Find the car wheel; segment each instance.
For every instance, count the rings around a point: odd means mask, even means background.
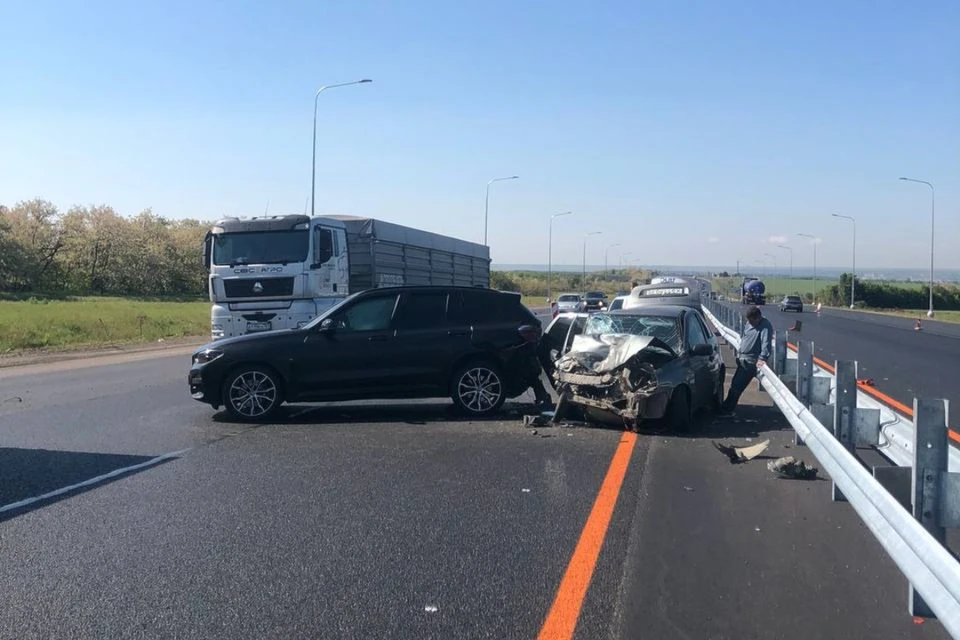
[[[452,379],[451,397],[459,410],[472,416],[483,417],[496,413],[502,406],[506,399],[506,393],[502,376],[498,368],[491,363],[483,361],[474,361],[459,368],[455,373]]]
[[[673,392],[667,410],[667,421],[670,428],[677,432],[684,432],[689,429],[691,421],[691,413],[690,408],[689,395],[685,387],[677,387]]]
[[[252,365],[248,365],[236,369],[229,374],[224,383],[222,395],[224,406],[229,415],[235,419],[243,421],[264,421],[276,413],[283,401],[282,383],[278,374],[268,368]]]

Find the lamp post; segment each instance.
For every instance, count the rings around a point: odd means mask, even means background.
[[[934,275],[934,232],[935,210],[935,191],[934,187],[930,182],[901,176],[900,180],[924,184],[930,187],[931,191],[931,230],[930,253],[930,272],[929,295],[929,307],[927,317],[934,317],[933,295]]]
[[[771,291],[776,298],[776,293],[773,287],[773,282],[777,276],[777,269],[778,271],[776,256],[770,253],[765,253],[764,256],[771,258],[773,265],[773,270],[770,275],[771,285]]]
[[[841,218],[849,220],[853,223],[853,258],[852,269],[853,271],[851,279],[851,295],[850,308],[854,309],[855,293],[855,276],[856,254],[856,221],[853,217],[834,213],[832,216],[837,218]]]
[[[619,268],[622,270],[624,266],[625,262],[625,258],[629,257],[633,253],[628,251],[629,252],[625,252],[621,253],[619,263]]]
[[[488,232],[488,221],[489,199],[490,187],[493,183],[501,181],[518,179],[520,177],[515,175],[513,176],[509,176],[490,179],[486,186],[485,210],[484,225],[484,245],[487,246]]]
[[[609,249],[621,246],[619,242],[608,246],[605,251],[604,269],[605,273],[608,269],[608,259]]]
[[[584,293],[584,297],[586,294],[586,254],[587,240],[590,236],[597,235],[601,234],[603,232],[597,231],[586,233],[584,237],[583,248],[582,278],[582,284]]]
[[[315,215],[315,194],[316,172],[316,141],[318,102],[321,93],[328,89],[354,85],[359,84],[371,83],[372,79],[362,79],[355,81],[332,85],[321,86],[317,91],[315,95],[313,121],[313,140],[312,163],[311,192],[311,216]]]
[[[566,212],[553,214],[550,218],[549,228],[548,251],[548,303],[552,303],[552,225],[555,218],[572,214],[571,210]]]
[[[784,245],[778,245],[778,248],[784,249],[789,251],[790,253],[789,281],[787,295],[789,295],[789,290],[793,289],[792,288],[793,280],[793,252],[792,248]]]
[[[814,304],[816,304],[817,280],[817,238],[811,234],[799,233],[796,235],[808,238],[812,240],[813,248],[813,283],[812,300]]]

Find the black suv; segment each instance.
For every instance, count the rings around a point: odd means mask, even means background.
[[[605,293],[601,291],[587,292],[584,298],[585,302],[585,311],[598,311],[604,308],[606,304],[607,297]]]
[[[217,409],[222,405],[233,418],[244,420],[266,420],[285,402],[451,397],[459,409],[472,416],[485,416],[496,412],[506,400],[523,394],[541,372],[536,349],[542,334],[541,322],[521,303],[519,295],[486,289],[442,286],[422,287],[373,288],[350,296],[301,328],[252,334],[211,342],[194,352],[188,380],[192,397]]]

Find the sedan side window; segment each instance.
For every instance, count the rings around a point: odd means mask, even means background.
[[[370,298],[360,301],[346,309],[336,317],[339,331],[347,332],[370,331],[382,331],[390,328],[391,322],[396,304],[397,295]]]
[[[700,344],[709,344],[709,341],[702,328],[694,315],[688,313],[685,317],[685,331],[687,346],[692,349]]]

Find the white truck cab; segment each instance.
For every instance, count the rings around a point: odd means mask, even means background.
[[[207,236],[204,258],[209,267],[209,295],[213,305],[211,313],[211,334],[214,339],[255,332],[299,327],[349,294],[348,260],[344,222],[334,219],[296,215],[246,219],[228,218],[219,220]]]

